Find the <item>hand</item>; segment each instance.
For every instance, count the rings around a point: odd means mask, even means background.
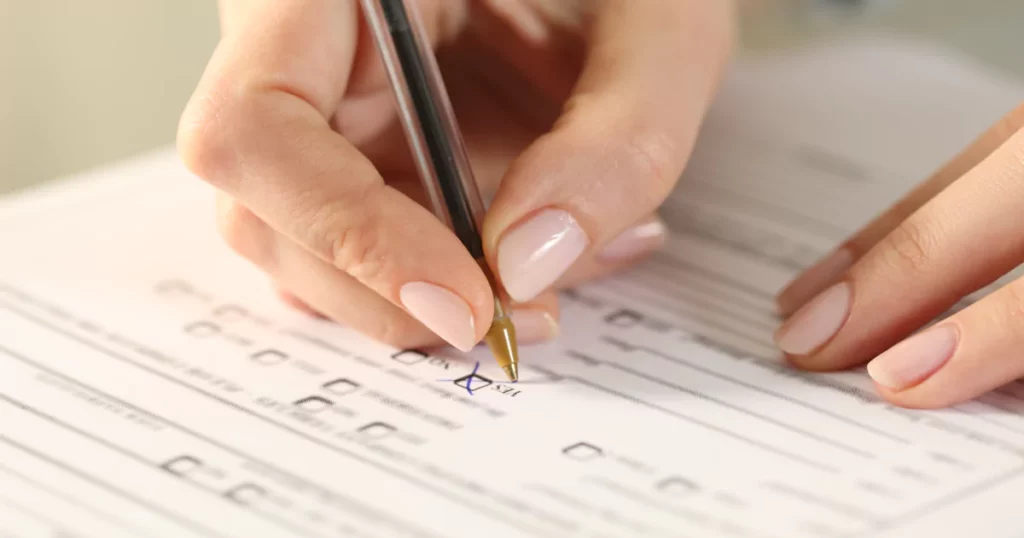
[[[355,0],[220,0],[223,38],[181,120],[178,142],[183,161],[194,173],[219,189],[219,227],[231,247],[266,272],[293,303],[396,346],[408,348],[448,343],[465,351],[481,340],[493,316],[492,292],[482,272],[455,236],[423,204],[425,199],[393,106],[391,90]],[[514,300],[513,317],[524,342],[551,338],[557,328],[557,289],[624,268],[657,246],[664,231],[654,214],[681,174],[731,44],[732,16],[730,2],[603,0],[417,0],[467,141],[472,164],[492,203],[483,230],[488,260]]]
[[[870,360],[866,368],[884,397],[897,405],[921,408],[944,407],[967,401],[1024,375],[1024,280],[1012,281],[964,309],[909,337],[909,333],[935,320],[964,297],[996,281],[1024,262],[1024,129],[1024,105],[1019,106],[932,177],[782,291],[777,302],[784,313],[796,311],[777,333],[777,343],[796,365],[815,370],[840,369]]]

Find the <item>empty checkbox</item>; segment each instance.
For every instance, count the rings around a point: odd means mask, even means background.
[[[603,452],[600,448],[585,442],[580,442],[563,449],[563,453],[568,456],[579,461],[589,461],[603,456]]]
[[[492,384],[492,380],[477,374],[469,374],[471,375],[464,376],[454,380],[454,384],[471,392],[482,389]]]
[[[266,490],[261,487],[249,483],[240,485],[225,492],[224,496],[240,504],[248,505],[253,503],[266,495]]]
[[[376,439],[382,438],[395,432],[396,428],[388,424],[381,422],[373,422],[360,427],[357,431],[363,436]]]
[[[194,457],[185,455],[166,461],[161,467],[171,473],[180,476],[186,476],[203,466],[202,465],[201,461]]]
[[[609,315],[605,318],[606,323],[625,328],[632,327],[640,323],[643,319],[642,315],[634,311],[626,309],[623,309]]]
[[[214,311],[214,316],[226,322],[238,321],[247,319],[249,315],[247,310],[237,305],[229,304],[225,304],[217,307]]]
[[[319,396],[310,396],[294,402],[294,405],[307,412],[316,413],[329,408],[334,404],[329,400]]]
[[[392,355],[392,358],[398,362],[407,365],[415,364],[428,358],[428,355],[418,350],[403,350]]]
[[[669,495],[678,496],[687,495],[696,492],[699,488],[695,483],[687,479],[680,477],[670,477],[661,481],[657,484],[656,489]]]
[[[210,322],[203,321],[201,322],[195,322],[185,327],[185,332],[195,337],[202,338],[212,337],[220,333],[221,330],[219,326]]]
[[[266,349],[252,355],[252,360],[263,365],[274,365],[285,361],[289,358],[288,355],[283,352],[273,349]]]
[[[354,392],[360,388],[360,384],[346,378],[341,378],[324,384],[323,388],[333,394],[341,396]]]

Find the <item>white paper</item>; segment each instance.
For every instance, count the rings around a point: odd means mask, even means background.
[[[814,376],[782,367],[771,344],[773,294],[786,281],[943,162],[1024,96],[1020,87],[926,46],[877,38],[744,63],[733,71],[707,123],[691,168],[663,212],[675,237],[654,259],[629,274],[566,293],[559,341],[523,350],[522,383],[506,385],[485,350],[466,356],[394,350],[330,323],[309,319],[278,304],[262,274],[227,250],[215,233],[210,192],[166,151],[0,203],[0,536],[131,537],[527,536],[650,537],[1011,537],[1024,529],[1016,510],[1024,483],[1024,384],[1014,384],[956,409],[922,412],[897,409],[878,399],[861,371]]]

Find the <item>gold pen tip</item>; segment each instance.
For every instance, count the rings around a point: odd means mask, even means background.
[[[502,367],[507,376],[510,382],[518,382],[518,369],[517,364],[512,363]]]
[[[485,338],[486,343],[494,355],[499,365],[513,383],[518,380],[518,349],[514,325],[506,315],[495,319]]]

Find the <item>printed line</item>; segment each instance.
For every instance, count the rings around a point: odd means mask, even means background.
[[[752,301],[742,300],[734,294],[726,293],[720,288],[708,286],[703,282],[693,279],[682,277],[675,270],[651,264],[638,267],[636,271],[644,277],[640,279],[646,286],[651,280],[662,286],[658,290],[678,292],[675,296],[687,301],[682,292],[700,299],[700,304],[708,306],[731,316],[739,316],[750,312],[759,315],[757,319],[746,317],[752,321],[758,321],[763,318],[770,318],[774,323],[778,318],[778,314],[765,304],[756,304]],[[720,308],[722,306],[735,307],[732,309]],[[729,292],[736,289],[729,287]],[[670,273],[666,275],[663,271]]]
[[[56,520],[52,515],[48,517],[30,509],[8,497],[0,495],[0,505],[5,505],[15,512],[23,515],[30,519],[47,526],[57,536],[70,532],[70,529],[64,527],[64,522]]]
[[[59,490],[54,489],[50,486],[32,478],[22,473],[0,463],[0,474],[6,474],[13,477],[69,504],[92,514],[103,521],[130,531],[137,536],[142,536],[146,533],[138,529],[125,522],[90,505],[82,503],[79,499],[76,499]]]
[[[877,457],[875,454],[817,434],[757,412],[719,399],[695,390],[676,384],[628,367],[606,361],[602,361],[604,365],[677,391],[689,394],[695,397],[736,411],[794,433],[844,451],[848,453],[868,459],[873,459]]]
[[[954,410],[972,419],[980,421],[1003,429],[1003,430],[1019,434],[1024,434],[1024,430],[1016,428],[979,413],[975,413],[954,407]],[[990,406],[1005,412],[1007,411],[995,406]],[[978,401],[976,399],[975,403],[984,404],[984,402]]]
[[[478,511],[506,524],[528,532],[536,532],[536,529],[529,527],[520,520],[442,489],[427,481],[417,478],[399,470],[336,445],[326,442],[287,425],[275,421],[242,406],[184,382],[151,367],[139,363],[134,360],[81,337],[10,305],[0,300],[0,308],[4,308],[11,312],[67,338],[77,342],[122,363],[147,372],[162,379],[208,398],[290,434],[342,456],[375,468],[454,502],[474,508]]]
[[[12,447],[63,470],[129,501],[176,522],[204,536],[227,538],[233,538],[206,527],[199,523],[186,519],[163,508],[149,503],[138,496],[131,494],[67,464],[51,457],[12,439],[0,432],[0,441]]]
[[[820,508],[824,508],[839,514],[852,517],[862,522],[875,523],[882,521],[882,517],[854,506],[823,497],[820,492],[811,493],[788,485],[775,482],[761,484],[768,489],[794,499]]]
[[[909,511],[901,515],[880,523],[853,538],[874,538],[879,532],[896,529],[922,517],[935,512],[954,502],[980,493],[1008,481],[1024,476],[1024,464],[1002,475],[997,476],[945,496],[933,502]]]
[[[765,346],[766,344],[754,337],[736,331],[733,327],[714,320],[707,319],[703,316],[692,314],[684,310],[680,310],[678,303],[666,303],[657,299],[648,298],[648,305],[670,313],[674,317],[687,320],[698,325],[704,325],[703,329],[690,329],[694,332],[705,334],[708,328],[728,335],[733,338],[741,340],[760,346]],[[629,293],[631,286],[660,297],[659,294],[645,288],[623,282],[609,280],[604,283],[603,291],[607,294],[615,295],[619,305],[628,303],[628,301],[621,301],[623,297],[631,299],[635,302],[636,291]],[[627,290],[621,290],[624,286]]]
[[[254,464],[258,464],[291,480],[313,489],[317,489],[329,494],[348,506],[355,514],[362,516],[372,516],[371,520],[389,522],[402,529],[424,537],[433,536],[413,527],[408,523],[353,500],[342,494],[280,468],[266,461],[214,440],[156,413],[141,408],[61,373],[0,344],[0,352],[6,353],[11,358],[63,381],[99,395],[126,408],[160,422],[196,439]]]
[[[761,331],[769,333],[775,328],[777,319],[773,314],[748,305],[742,305],[732,302],[730,298],[725,298],[705,295],[683,280],[671,279],[652,273],[647,276],[635,277],[630,283],[637,287],[649,292],[655,297],[668,300],[678,307],[691,306],[693,312],[704,313],[718,317],[726,317],[731,323],[742,324]],[[655,283],[649,282],[652,280],[660,281]],[[734,309],[725,308],[730,306],[735,307]]]
[[[701,275],[711,280],[725,285],[727,289],[736,289],[744,291],[756,297],[759,297],[767,301],[775,301],[770,293],[755,287],[747,283],[730,277],[719,272],[714,272],[708,269],[683,260],[677,259],[668,255],[663,252],[658,252],[650,260],[651,262],[663,265],[681,271],[687,271]]]
[[[822,471],[833,473],[839,473],[838,469],[828,464],[816,461],[799,454],[795,453],[766,444],[756,439],[745,436],[701,420],[618,391],[605,386],[577,376],[564,376],[563,379],[576,382],[589,387],[621,398],[642,406],[699,426],[777,455]]]
[[[142,464],[153,471],[158,472],[158,464],[111,442],[67,423],[51,415],[7,395],[0,393],[0,401],[6,402],[52,424],[74,433],[125,457]],[[309,530],[295,525],[291,522],[285,521],[268,513],[255,510],[247,510],[246,512],[286,530],[299,533],[304,536],[315,536],[319,534],[311,534]],[[212,494],[220,499],[224,499],[213,490],[204,487],[199,483],[188,480],[183,480],[179,482],[197,490]]]
[[[812,404],[806,401],[791,397],[732,377],[698,365],[686,360],[671,356],[647,346],[637,346],[613,337],[606,336],[601,338],[616,347],[630,348],[645,351],[664,360],[699,371],[706,374],[782,400],[805,408],[861,429],[892,441],[904,444],[911,444],[910,440],[852,419],[846,416]]]

